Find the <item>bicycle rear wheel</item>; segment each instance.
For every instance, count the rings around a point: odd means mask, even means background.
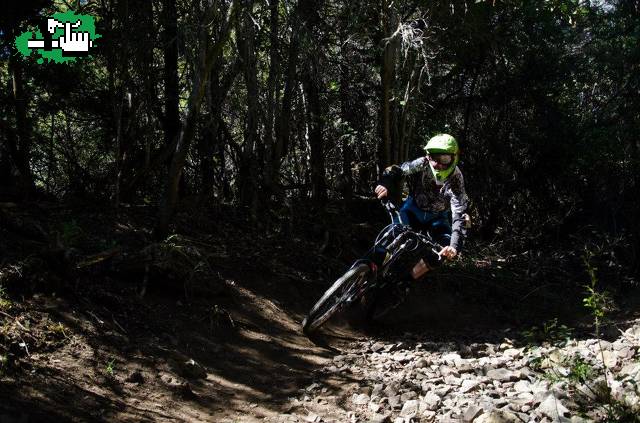
[[[345,306],[347,300],[355,301],[357,298],[353,297],[360,295],[362,291],[360,289],[369,279],[371,272],[370,268],[366,263],[362,263],[349,270],[332,285],[316,303],[305,318],[302,323],[303,332],[308,335],[315,331],[321,326],[330,318]]]

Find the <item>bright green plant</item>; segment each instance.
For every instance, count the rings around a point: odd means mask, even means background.
[[[110,377],[114,377],[115,373],[115,358],[110,359],[105,367],[105,374]]]
[[[575,382],[584,383],[592,379],[595,374],[594,368],[586,361],[580,357],[575,357],[570,363],[570,372],[568,376],[569,380]]]
[[[597,268],[590,263],[594,254],[589,251],[587,251],[583,259],[590,280],[589,284],[584,286],[587,291],[587,296],[583,300],[584,305],[590,312],[594,319],[595,330],[595,334],[599,339],[601,325],[605,316],[606,312],[610,310],[612,302],[608,292],[600,292],[596,290],[597,278]]]

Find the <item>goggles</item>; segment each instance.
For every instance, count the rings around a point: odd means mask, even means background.
[[[433,153],[426,155],[428,159],[442,165],[448,165],[452,163],[454,159],[454,155],[453,154],[445,153]]]

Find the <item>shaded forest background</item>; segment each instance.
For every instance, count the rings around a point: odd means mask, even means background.
[[[449,351],[468,357],[507,357],[504,347],[567,345],[597,341],[603,366],[590,368],[586,361],[564,361],[538,376],[557,382],[560,374],[575,380],[560,391],[573,395],[579,383],[602,376],[607,390],[574,409],[626,416],[610,394],[603,341],[610,340],[626,351],[619,364],[635,366],[640,273],[640,8],[639,0],[453,0],[11,0],[0,6],[0,420],[18,421],[263,421],[296,412],[306,421],[320,421],[307,398],[331,380],[331,406],[341,407],[363,391],[357,372],[323,372],[324,365],[342,366],[346,344],[371,334],[377,343],[354,346],[363,360],[379,343],[386,352],[425,349],[434,357]],[[461,257],[415,285],[396,315],[367,331],[343,315],[326,326],[327,344],[309,341],[299,324],[317,299],[372,243],[387,218],[372,191],[383,168],[419,156],[427,139],[443,131],[458,138],[473,225]],[[35,29],[51,14],[69,10],[94,16],[98,35],[90,56],[71,63],[38,63],[34,53],[24,58],[14,46],[15,37]],[[636,334],[619,344],[620,332]],[[477,376],[488,369],[478,360]],[[510,362],[525,362],[520,352]]]
[[[205,209],[228,203],[265,229],[296,214],[311,214],[319,225],[329,225],[325,211],[370,195],[382,168],[418,156],[426,138],[442,131],[456,135],[463,151],[462,165],[476,228],[475,236],[483,242],[511,240],[539,255],[549,246],[580,250],[588,243],[605,254],[603,262],[614,262],[637,275],[640,232],[638,184],[640,176],[640,3],[631,0],[498,2],[494,1],[379,1],[244,0],[38,1],[3,4],[0,25],[0,188],[2,201],[71,203],[113,210],[143,203],[155,209],[154,236],[161,240],[171,233],[175,211],[185,207]],[[42,18],[70,8],[95,17],[100,38],[91,57],[68,64],[37,64],[35,57],[20,57],[13,44],[16,35],[35,28]]]

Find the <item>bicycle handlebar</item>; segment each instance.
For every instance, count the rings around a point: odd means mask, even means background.
[[[390,215],[393,225],[394,221],[394,214],[398,216],[398,221],[403,225],[409,225],[403,221],[399,211],[393,202],[386,196],[380,199],[381,203]],[[432,247],[432,251],[438,255],[439,261],[442,261],[442,256],[440,252],[443,247],[432,239],[419,232],[412,230],[425,244],[435,246],[438,250]]]
[[[399,211],[393,202],[386,196],[382,198],[380,198],[380,200],[383,206],[387,211],[389,214],[392,221],[393,222],[395,222],[394,217],[397,216],[397,220],[402,224],[406,224],[402,219],[401,215],[400,215]]]

